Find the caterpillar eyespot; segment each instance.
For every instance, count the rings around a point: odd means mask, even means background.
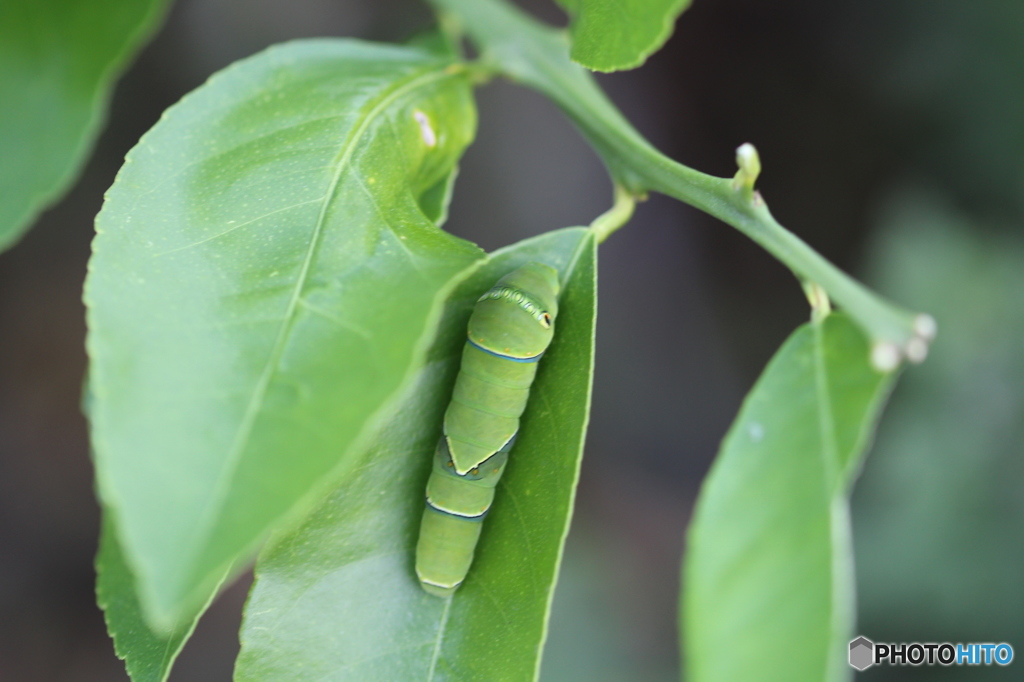
[[[491,506],[497,485],[518,434],[519,421],[528,401],[529,389],[511,387],[532,385],[538,362],[553,338],[559,291],[558,271],[544,264],[530,262],[505,276],[479,298],[469,322],[460,371],[445,417],[426,491],[426,501],[416,553],[416,571],[424,591],[444,598],[452,595],[468,574],[485,517]],[[535,325],[523,312],[540,323]]]

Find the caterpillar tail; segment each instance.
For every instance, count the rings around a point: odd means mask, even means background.
[[[445,435],[439,439],[435,453],[432,470],[426,489],[426,500],[416,552],[416,572],[423,589],[430,594],[445,598],[453,595],[468,573],[482,529],[484,519],[493,501],[495,488],[505,468],[515,437],[511,439],[495,454],[464,475],[456,473]]]

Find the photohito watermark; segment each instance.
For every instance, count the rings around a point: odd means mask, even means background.
[[[1006,666],[1012,662],[1014,655],[1013,647],[1006,643],[876,643],[860,635],[849,643],[849,664],[858,671],[862,671],[874,665],[886,664],[891,665],[995,665]]]

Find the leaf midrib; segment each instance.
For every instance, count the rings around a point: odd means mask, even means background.
[[[194,567],[196,557],[204,548],[216,519],[226,500],[230,482],[248,445],[252,430],[262,406],[266,391],[273,377],[292,330],[295,311],[299,304],[322,234],[328,210],[333,201],[337,188],[361,139],[378,116],[397,100],[415,89],[454,75],[446,71],[446,64],[415,76],[387,91],[367,113],[345,142],[336,163],[337,167],[326,192],[310,240],[308,249],[293,290],[275,342],[238,427],[230,449],[218,475],[216,486],[197,522],[196,542],[193,547],[190,559],[185,565]]]
[[[838,562],[842,561],[834,531],[834,506],[841,488],[839,478],[840,473],[838,443],[835,417],[831,397],[828,366],[825,355],[825,330],[826,318],[813,322],[813,338],[814,374],[818,427],[821,440],[821,453],[824,478],[823,482],[829,522],[829,544],[830,556],[829,569],[830,595],[828,617],[829,622],[826,655],[821,680],[828,682],[830,671],[834,669],[832,645],[837,639],[842,624],[836,621],[839,600],[837,580],[841,580]]]
[[[827,363],[825,356],[825,319],[813,322],[813,341],[814,373],[818,428],[821,441],[821,453],[826,497],[831,500],[837,491],[837,480],[839,469],[838,441],[835,424],[835,415],[832,407]]]

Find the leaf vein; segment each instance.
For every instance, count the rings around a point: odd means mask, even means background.
[[[235,152],[245,147],[261,141],[287,130],[309,124],[332,119],[342,118],[345,114],[340,114],[303,121],[295,124],[283,126],[267,133],[263,133],[210,155],[199,158],[182,166],[179,170],[148,188],[140,193],[140,196],[148,195],[185,174],[192,167],[199,165]],[[303,151],[313,151],[317,149],[335,148],[327,145],[304,148]],[[322,170],[324,166],[312,169],[306,169],[309,171]],[[131,161],[131,155],[125,161]]]
[[[273,215],[287,211],[306,205],[316,203],[321,201],[326,197],[318,197],[318,198],[289,205],[269,212],[239,224],[233,226],[221,232],[186,245],[155,254],[154,258],[189,249],[214,240],[241,228],[264,219]]]
[[[440,655],[441,648],[445,631],[450,613],[452,598],[448,598],[446,602],[438,628],[438,630],[433,649],[427,677],[427,682],[432,682],[435,674],[437,665]]]
[[[300,298],[298,303],[309,311],[335,323],[339,326],[350,330],[368,342],[372,340],[372,336],[370,332],[363,327],[347,321],[331,312],[312,303],[307,298]]]
[[[510,487],[503,481],[499,481],[499,485],[503,488],[505,498],[510,501],[513,507],[514,515],[520,527],[523,537],[523,542],[527,555],[534,556],[534,552],[529,537],[530,535],[518,502]],[[535,565],[533,561],[527,562],[534,579],[537,578]],[[505,514],[512,516],[513,514]]]
[[[227,497],[230,484],[249,439],[265,395],[291,332],[296,310],[318,247],[330,205],[342,178],[360,141],[377,117],[399,98],[418,88],[450,76],[445,69],[435,69],[419,74],[387,92],[367,113],[341,147],[336,163],[336,168],[311,234],[309,246],[287,306],[285,315],[275,341],[244,413],[224,462],[218,475],[216,484],[202,512],[197,519],[195,537],[200,539],[192,549],[193,556],[199,554],[215,520],[217,510],[221,509]]]
[[[396,238],[397,242],[407,254],[411,265],[423,279],[428,279],[418,263],[418,257],[406,244],[399,233],[392,224],[388,212],[384,211],[380,205],[377,198],[370,190],[363,180],[357,175],[355,178],[356,182],[369,199],[377,214],[389,228],[391,232]]]

